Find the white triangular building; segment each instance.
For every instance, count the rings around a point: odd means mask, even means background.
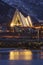
[[[12,20],[10,24],[11,27],[18,26],[24,27],[28,27],[32,26],[32,22],[29,16],[26,17],[22,15],[22,13],[18,11],[18,8],[15,12],[15,13]]]

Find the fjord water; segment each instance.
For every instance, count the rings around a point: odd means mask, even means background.
[[[43,50],[31,50],[27,49],[29,50],[24,49],[20,49],[8,48],[0,48],[0,65],[43,65]]]

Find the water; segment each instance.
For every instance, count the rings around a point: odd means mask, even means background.
[[[16,48],[16,50],[13,48],[2,48],[4,49],[0,48],[0,65],[43,65],[43,50],[25,50],[27,49],[21,50],[23,49],[17,50]]]

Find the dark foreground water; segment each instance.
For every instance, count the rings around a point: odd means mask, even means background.
[[[21,50],[17,49],[19,50],[16,49],[16,50],[13,48],[2,48],[4,49],[0,48],[0,65],[43,65],[43,50],[25,50],[19,49]]]

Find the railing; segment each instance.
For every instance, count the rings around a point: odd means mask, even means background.
[[[0,39],[3,38],[9,38],[7,39],[13,38],[11,39],[16,38],[20,38],[27,39],[28,37],[28,40],[33,39],[37,39],[39,43],[40,39],[43,39],[43,30],[39,29],[32,28],[26,27],[16,27],[14,28],[13,28],[12,32],[10,28],[8,31],[7,33],[7,31],[3,32],[0,32]]]

